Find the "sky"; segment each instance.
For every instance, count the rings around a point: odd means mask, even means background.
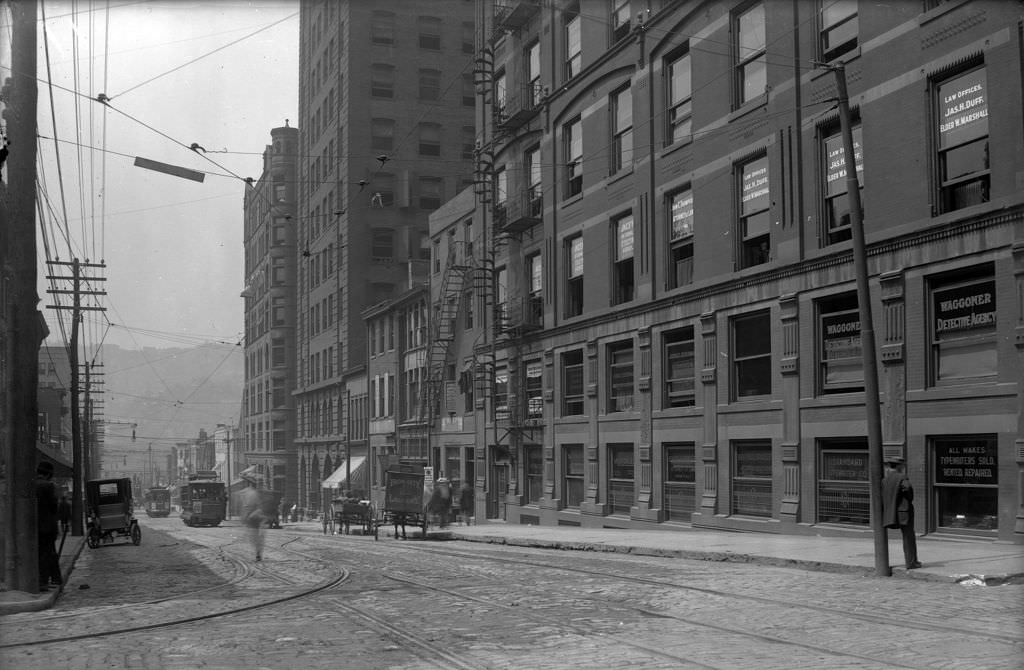
[[[103,261],[105,268],[85,270],[87,276],[103,276],[107,312],[85,312],[82,337],[94,345],[100,341],[128,348],[192,346],[210,342],[239,342],[243,335],[243,178],[260,178],[263,152],[273,127],[298,124],[298,3],[283,0],[223,1],[49,1],[41,2],[38,60],[39,98],[38,121],[41,196],[46,210],[38,242],[41,305],[53,304],[44,275],[70,273],[47,271],[46,259]],[[206,173],[202,183],[134,166],[135,156]],[[45,309],[52,345],[64,341],[54,310]],[[110,100],[105,104],[95,100],[101,93]]]

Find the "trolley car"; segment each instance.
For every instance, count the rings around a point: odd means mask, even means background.
[[[153,517],[167,517],[170,513],[170,505],[171,495],[170,490],[166,487],[149,487],[144,494],[144,507],[148,516]]]
[[[226,517],[226,491],[225,486],[215,471],[199,471],[188,476],[187,482],[183,482],[180,487],[181,507],[181,517],[186,526],[218,526]]]
[[[86,533],[87,544],[91,548],[96,548],[102,543],[113,543],[115,536],[128,538],[134,546],[141,543],[141,530],[134,516],[131,480],[127,478],[119,479],[92,480],[86,481],[87,528]]]

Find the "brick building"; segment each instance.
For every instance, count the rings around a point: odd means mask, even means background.
[[[917,530],[1019,542],[1023,539],[1024,379],[1024,182],[1021,17],[1014,4],[995,1],[847,3],[576,1],[479,3],[481,120],[475,209],[432,225],[434,337],[452,331],[429,375],[436,388],[431,443],[444,444],[440,390],[454,385],[474,401],[453,405],[465,421],[455,433],[473,435],[478,507],[488,516],[513,522],[598,527],[670,527],[675,524],[782,533],[854,534],[870,532],[864,380],[850,221],[834,72],[815,63],[843,64],[852,107],[854,151],[861,191],[879,366],[884,454],[905,456],[917,496]],[[480,317],[466,326],[467,308]]]

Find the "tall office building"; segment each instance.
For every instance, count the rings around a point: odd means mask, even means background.
[[[485,29],[480,177],[475,212],[436,220],[431,281],[435,334],[454,333],[454,340],[427,354],[431,381],[446,384],[472,370],[473,383],[458,383],[432,423],[447,443],[473,447],[479,513],[513,522],[624,528],[687,525],[779,533],[863,534],[870,522],[867,395],[853,247],[850,189],[859,182],[878,358],[883,455],[905,458],[917,496],[917,531],[1024,542],[1024,385],[1024,244],[1021,23],[1013,4],[996,1],[842,2],[555,0],[481,3]],[[835,66],[843,66],[849,92],[852,151],[844,149]]]
[[[241,296],[245,299],[245,378],[239,431],[226,433],[225,453],[232,452],[232,461],[255,466],[263,486],[282,493],[287,499],[294,500],[297,482],[294,445],[295,423],[294,395],[295,375],[296,207],[296,190],[299,132],[286,121],[285,126],[271,129],[271,143],[264,148],[262,176],[245,188],[244,223],[245,286]],[[237,477],[238,469],[231,467],[231,477]]]
[[[344,465],[347,456],[366,456],[367,392],[367,337],[361,311],[408,288],[411,264],[427,263],[427,215],[471,181],[474,140],[474,2],[463,0],[386,0],[379,2],[302,2],[300,11],[299,156],[297,231],[296,463],[299,506],[320,509],[322,482]]]

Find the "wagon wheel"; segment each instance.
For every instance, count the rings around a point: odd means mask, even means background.
[[[100,543],[100,534],[98,530],[94,527],[90,527],[87,537],[87,543],[89,547],[94,549],[98,547]]]
[[[142,536],[140,527],[137,523],[133,523],[131,527],[130,533],[132,544],[138,546],[141,542],[141,538]]]

